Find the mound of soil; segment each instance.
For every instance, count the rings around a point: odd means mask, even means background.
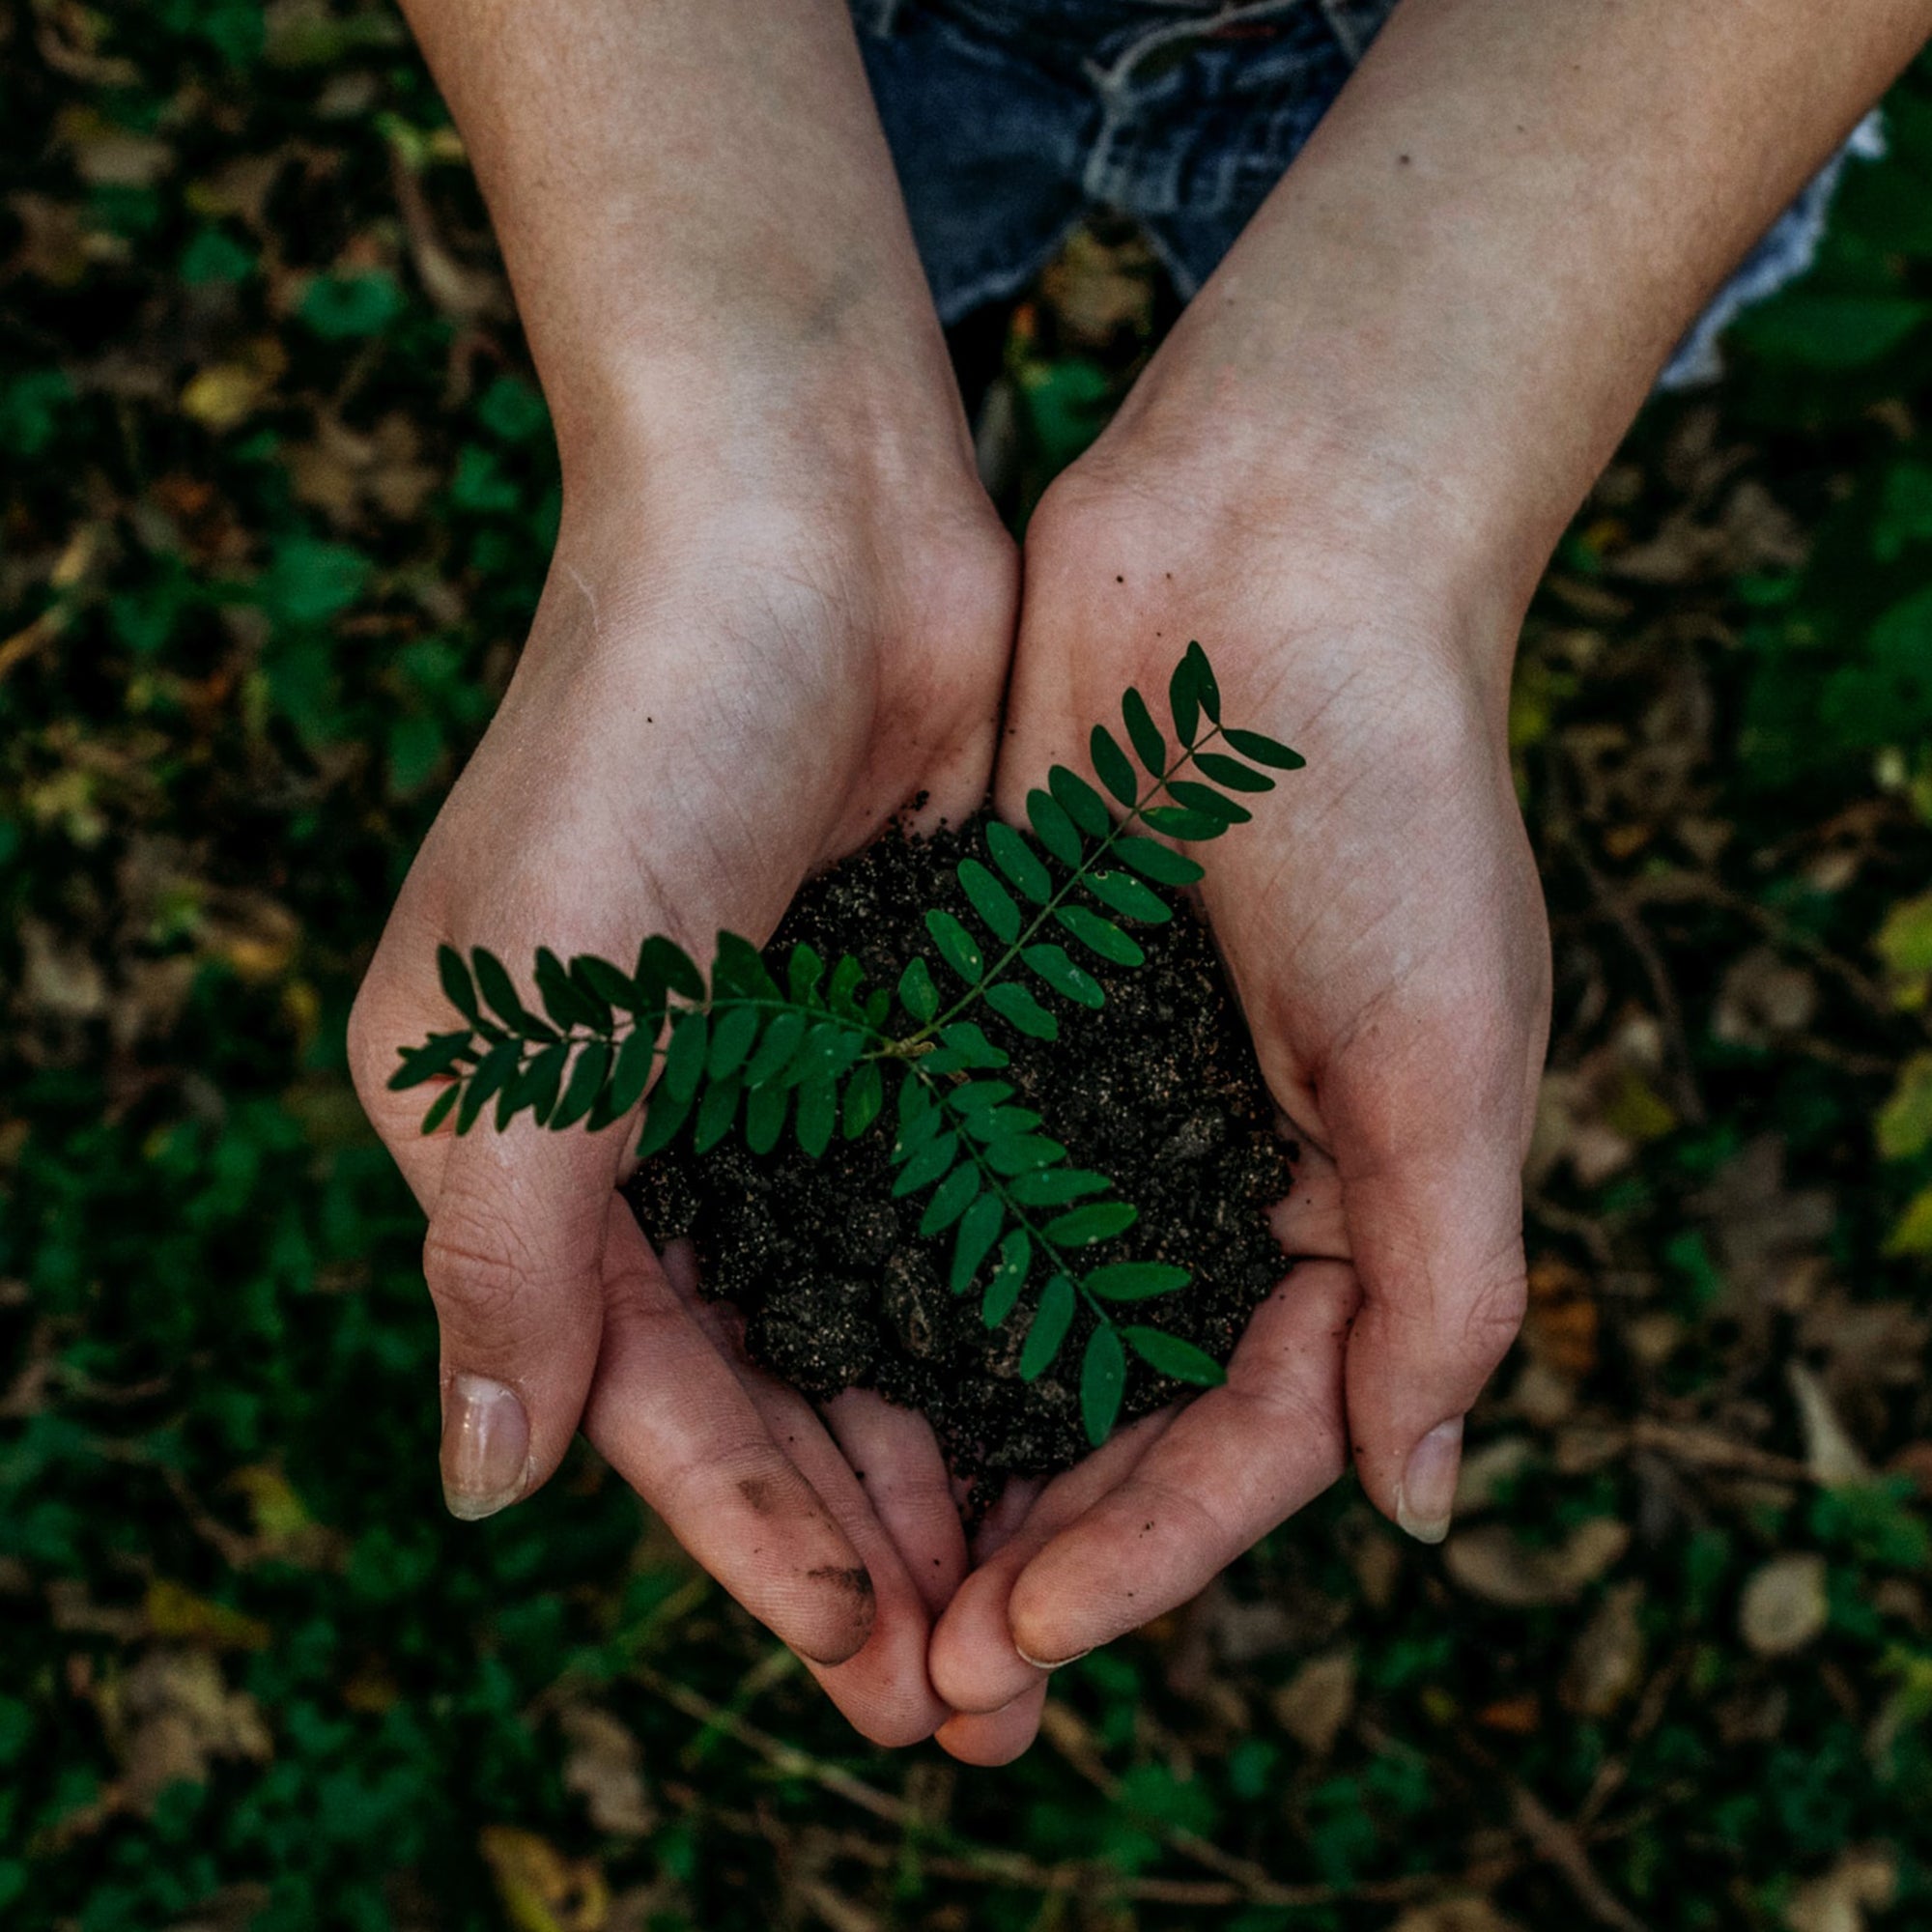
[[[871,1129],[811,1160],[789,1135],[762,1157],[733,1139],[697,1157],[685,1136],[642,1169],[626,1192],[642,1229],[655,1243],[689,1235],[706,1293],[741,1310],[751,1356],[815,1399],[859,1385],[926,1413],[956,1473],[977,1479],[976,1501],[1010,1474],[1050,1474],[1087,1453],[1078,1406],[1078,1369],[1092,1317],[1083,1305],[1053,1367],[1032,1385],[1018,1378],[1018,1355],[1043,1274],[1037,1274],[1009,1322],[990,1332],[980,1320],[978,1289],[956,1299],[946,1287],[953,1236],[917,1233],[927,1193],[893,1200],[892,1105]],[[1284,1262],[1264,1210],[1288,1192],[1293,1150],[1280,1141],[1250,1039],[1204,924],[1184,909],[1167,925],[1134,925],[1148,963],[1128,970],[1081,956],[1109,996],[1099,1011],[1050,999],[1062,1028],[1056,1042],[1029,1040],[983,1009],[974,1016],[1013,1060],[1003,1074],[1079,1167],[1108,1174],[1142,1215],[1124,1236],[1085,1251],[1091,1264],[1128,1259],[1165,1260],[1195,1271],[1188,1288],[1123,1309],[1123,1319],[1155,1323],[1226,1360],[1255,1308],[1280,1280]],[[952,866],[978,844],[971,826],[917,840],[895,832],[805,887],[765,955],[781,981],[789,947],[806,939],[829,961],[853,952],[874,984],[892,985],[915,950],[931,953],[923,915],[931,906],[970,914]],[[1157,1408],[1185,1390],[1133,1359],[1121,1419]]]

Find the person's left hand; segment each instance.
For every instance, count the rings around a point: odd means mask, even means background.
[[[1121,425],[1052,489],[1029,526],[1021,635],[996,797],[1009,818],[1054,760],[1087,770],[1087,733],[1137,684],[1165,726],[1166,678],[1190,639],[1201,639],[1217,671],[1226,719],[1290,742],[1310,761],[1199,857],[1208,868],[1201,894],[1299,1163],[1275,1223],[1290,1261],[1233,1357],[1227,1385],[1139,1423],[1038,1492],[1014,1495],[999,1514],[1000,1536],[939,1620],[930,1653],[933,1685],[956,1714],[937,1735],[955,1757],[989,1765],[1015,1757],[1034,1737],[1049,1669],[1179,1605],[1353,1463],[1372,1501],[1425,1542],[1445,1534],[1456,1481],[1463,1418],[1517,1330],[1523,1297],[1520,1175],[1548,1030],[1548,972],[1543,903],[1509,775],[1504,718],[1516,619],[1508,594],[1463,588],[1421,543],[1381,542],[1376,517],[1351,519],[1204,436],[1206,453],[1151,445],[1142,431]]]

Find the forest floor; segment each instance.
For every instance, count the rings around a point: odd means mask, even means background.
[[[1401,1540],[1346,1483],[1184,1608],[1057,1676],[1038,1746],[1000,1774],[858,1744],[786,1655],[706,1580],[587,1451],[537,1500],[481,1527],[444,1520],[435,1493],[434,1328],[418,1272],[419,1218],[347,1085],[343,1021],[402,870],[513,665],[557,514],[553,446],[461,148],[393,13],[327,0],[166,0],[114,12],[43,0],[0,14],[10,110],[0,270],[0,1918],[35,1930],[732,1932],[737,1926],[1468,1932],[1568,1926],[1857,1932],[1932,1923],[1932,77],[1901,84],[1887,160],[1853,170],[1817,272],[1735,329],[1721,384],[1652,404],[1562,545],[1527,625],[1512,723],[1519,780],[1554,922],[1556,1026],[1529,1178],[1530,1320],[1474,1420],[1456,1532],[1435,1551]],[[1099,424],[1172,304],[1131,239],[1085,233],[980,349],[981,457],[1015,518]]]

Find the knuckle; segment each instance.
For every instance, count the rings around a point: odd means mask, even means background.
[[[559,1301],[568,1297],[576,1285],[567,1270],[533,1265],[507,1230],[446,1220],[433,1220],[423,1247],[423,1273],[432,1297],[441,1315],[452,1316],[504,1343],[538,1339],[552,1324]]]

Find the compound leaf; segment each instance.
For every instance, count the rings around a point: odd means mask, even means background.
[[[717,934],[711,991],[714,1000],[735,997],[778,1001],[781,996],[756,947],[741,935],[722,929]]]
[[[477,984],[487,1005],[512,1032],[526,1037],[553,1042],[556,1037],[554,1031],[529,1013],[524,1006],[508,972],[493,952],[480,947],[472,949],[472,960]]]
[[[587,993],[603,1005],[630,1011],[639,1011],[651,1003],[643,997],[643,989],[634,978],[625,974],[610,962],[596,955],[582,954],[573,957],[569,970],[573,981],[581,992]]]
[[[1145,700],[1138,690],[1130,687],[1123,695],[1122,702],[1122,717],[1132,745],[1143,766],[1155,778],[1163,777],[1166,768],[1167,749],[1164,738],[1154,723]]]
[[[1237,791],[1249,793],[1264,793],[1274,789],[1275,781],[1234,758],[1221,753],[1204,751],[1196,753],[1195,762],[1205,777]]]
[[[1122,1233],[1138,1219],[1138,1208],[1128,1202],[1117,1200],[1092,1203],[1072,1209],[1057,1217],[1042,1231],[1046,1239],[1062,1247],[1085,1246],[1114,1237]]]
[[[754,1091],[772,1081],[788,1067],[803,1041],[808,1026],[806,1014],[793,1009],[778,1012],[764,1033],[745,1068],[746,1085]]]
[[[1036,788],[1028,792],[1027,812],[1034,831],[1047,850],[1068,867],[1077,867],[1082,864],[1084,848],[1077,827],[1063,808],[1049,792]]]
[[[1226,1372],[1214,1358],[1191,1343],[1151,1326],[1128,1324],[1120,1329],[1124,1342],[1151,1366],[1173,1378],[1203,1386],[1216,1386],[1226,1381]]]
[[[693,1140],[694,1151],[701,1155],[722,1141],[730,1129],[743,1090],[742,1081],[735,1075],[709,1083],[698,1106]]]
[[[1192,640],[1183,655],[1182,666],[1188,670],[1194,695],[1203,713],[1217,725],[1220,721],[1220,696],[1216,680],[1208,657],[1198,640]]]
[[[574,1124],[589,1113],[603,1088],[611,1070],[612,1051],[608,1042],[596,1041],[582,1048],[578,1053],[560,1101],[549,1120],[551,1127],[560,1129]]]
[[[1077,1303],[1073,1284],[1064,1273],[1051,1276],[1040,1297],[1021,1350],[1019,1371],[1022,1381],[1035,1381],[1051,1363],[1065,1338]]]
[[[477,994],[469,969],[458,950],[446,944],[439,946],[437,952],[439,975],[444,994],[462,1014],[473,1022],[480,1017]]]
[[[1105,871],[1084,875],[1082,882],[1086,889],[1111,910],[1122,916],[1150,923],[1165,923],[1173,918],[1171,907],[1145,884],[1124,871]]]
[[[1205,868],[1192,859],[1153,839],[1126,837],[1116,841],[1111,854],[1144,877],[1160,884],[1180,887],[1197,883],[1205,874]]]
[[[807,942],[800,941],[794,945],[788,956],[786,974],[788,998],[795,1006],[809,1005],[823,977],[825,964],[821,954]]]
[[[1053,1040],[1059,1037],[1059,1023],[1053,1014],[1043,1008],[1025,987],[1013,982],[1000,982],[987,988],[985,997],[989,1006],[1024,1035],[1037,1039]]]
[[[1083,1006],[1096,1009],[1105,1004],[1105,993],[1096,980],[1070,959],[1064,948],[1052,943],[1040,943],[1026,947],[1021,955],[1028,967],[1055,991]]]
[[[534,978],[547,1014],[557,1027],[566,1031],[581,1026],[592,1032],[607,1031],[612,1019],[609,1004],[574,981],[559,957],[548,948],[539,948],[535,956]]]
[[[640,983],[661,985],[683,999],[694,1002],[703,1000],[705,985],[702,974],[688,954],[672,941],[664,935],[652,935],[644,940],[640,948],[636,977]]]
[[[1132,763],[1119,743],[1103,725],[1095,724],[1090,735],[1090,755],[1096,774],[1121,805],[1132,809],[1138,796],[1138,783]]]
[[[1002,821],[990,820],[983,829],[987,846],[995,863],[1010,882],[1028,898],[1037,904],[1044,904],[1052,895],[1051,876],[1022,834]]]
[[[924,924],[946,961],[968,985],[977,985],[982,978],[984,963],[979,947],[962,923],[951,913],[936,909],[925,912]]]
[[[974,1022],[960,1021],[946,1026],[938,1036],[959,1060],[963,1067],[975,1070],[999,1070],[1009,1065],[1009,1056],[991,1042]]]
[[[1153,830],[1173,838],[1201,843],[1219,837],[1229,828],[1220,819],[1174,806],[1154,806],[1142,812],[1142,820]]]
[[[915,955],[903,969],[898,983],[898,997],[910,1014],[923,1026],[930,1024],[938,1010],[938,994],[923,957]]]
[[[877,1060],[860,1062],[843,1091],[841,1127],[846,1140],[858,1139],[879,1116],[883,1106],[883,1076]]]
[[[1015,1175],[1007,1184],[1007,1193],[1013,1202],[1022,1207],[1059,1207],[1087,1195],[1108,1191],[1114,1183],[1104,1175],[1069,1167],[1048,1166]]]
[[[1198,677],[1192,659],[1184,655],[1169,679],[1169,703],[1177,735],[1183,747],[1191,748],[1195,737],[1200,708]]]
[[[678,1014],[673,1022],[664,1066],[663,1083],[681,1103],[695,1096],[705,1065],[709,1037],[708,1019],[702,1012],[687,1010]]]
[[[801,1149],[813,1159],[822,1156],[830,1143],[838,1121],[839,1094],[836,1083],[831,1079],[815,1078],[807,1081],[798,1088],[795,1132]]]
[[[1090,1445],[1096,1448],[1106,1441],[1118,1417],[1124,1388],[1126,1361],[1125,1350],[1113,1324],[1102,1321],[1090,1334],[1083,1356],[1080,1382],[1080,1399],[1083,1422]]]
[[[949,1276],[949,1288],[954,1295],[965,1293],[1002,1232],[1006,1216],[1005,1205],[996,1193],[980,1193],[966,1209],[957,1229]]]
[[[1138,967],[1145,963],[1146,955],[1140,945],[1116,925],[1083,906],[1070,904],[1056,908],[1055,917],[1058,923],[1095,954],[1112,963],[1127,967]]]
[[[1050,1166],[1065,1157],[1066,1151],[1062,1144],[1042,1136],[1023,1135],[992,1142],[984,1147],[982,1156],[988,1166],[1003,1176],[1018,1176],[1035,1169]]]
[[[1024,1229],[1012,1229],[1000,1242],[1000,1259],[982,1300],[981,1319],[986,1328],[996,1327],[1009,1316],[1023,1289],[1031,1266],[1033,1248],[1031,1238]]]
[[[781,1139],[793,1090],[777,1083],[751,1087],[748,1080],[745,1135],[747,1148],[753,1153],[761,1155],[771,1151]]]
[[[706,1065],[707,1077],[716,1081],[738,1071],[751,1052],[757,1035],[761,1015],[757,1008],[729,1007],[722,1013],[714,1016]]]
[[[936,1236],[952,1226],[980,1195],[981,1181],[978,1168],[972,1161],[963,1161],[946,1177],[929,1201],[919,1224],[919,1232],[923,1236]]]
[[[1304,767],[1307,761],[1300,753],[1264,734],[1249,730],[1227,727],[1221,733],[1231,749],[1256,763],[1278,770],[1291,771]]]
[[[911,1155],[893,1183],[892,1192],[895,1198],[902,1198],[937,1181],[951,1170],[958,1150],[958,1136],[951,1131],[943,1131],[928,1141]]]
[[[655,1034],[638,1025],[627,1035],[617,1050],[607,1102],[613,1118],[626,1114],[640,1100],[648,1084],[654,1059]]]
[[[1114,828],[1111,815],[1100,794],[1080,776],[1065,765],[1055,764],[1049,771],[1050,794],[1078,829],[1095,839],[1105,838]]]
[[[667,1091],[666,1083],[661,1080],[651,1096],[637,1151],[639,1160],[647,1160],[669,1146],[691,1112],[692,1095],[680,1100]]]
[[[462,1088],[460,1083],[451,1082],[436,1096],[424,1116],[419,1131],[423,1136],[433,1135],[462,1097]]]
[[[522,1070],[506,1091],[513,1095],[512,1114],[529,1108],[537,1124],[546,1126],[556,1104],[563,1075],[572,1050],[565,1041],[542,1049]]]
[[[1226,826],[1249,822],[1253,813],[1210,786],[1187,780],[1169,780],[1166,787],[1170,796],[1182,808]]]
[[[1167,1264],[1148,1262],[1129,1262],[1104,1265],[1088,1272],[1082,1284],[1089,1292],[1105,1299],[1119,1301],[1142,1299],[1169,1293],[1187,1285],[1192,1278],[1189,1269]]]
[[[385,1083],[389,1091],[405,1091],[454,1070],[460,1058],[467,1054],[472,1039],[471,1033],[466,1030],[432,1036],[422,1046],[402,1049],[402,1063]]]

